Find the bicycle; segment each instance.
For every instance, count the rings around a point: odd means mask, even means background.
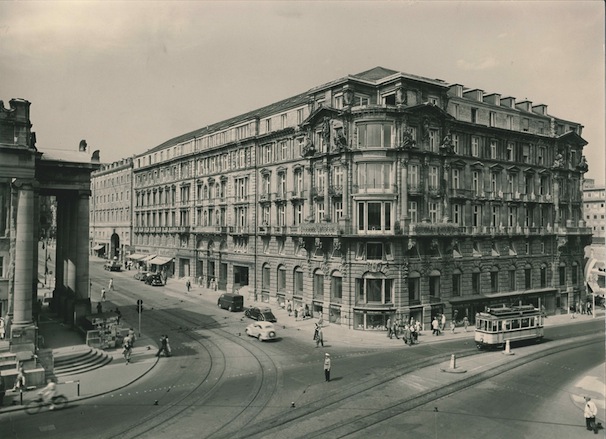
[[[41,411],[42,407],[51,405],[51,403],[54,405],[55,409],[60,410],[66,407],[68,403],[68,398],[63,395],[57,395],[51,398],[51,402],[46,402],[42,396],[43,395],[38,395],[37,398],[28,402],[25,407],[25,411],[29,414],[35,414]]]

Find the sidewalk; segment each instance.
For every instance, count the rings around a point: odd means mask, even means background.
[[[143,334],[136,341],[131,358],[131,362],[127,365],[123,357],[121,348],[106,349],[103,351],[113,358],[110,363],[90,371],[62,376],[58,379],[57,394],[64,394],[71,402],[103,395],[121,389],[144,377],[158,362],[159,358],[155,356],[158,348],[155,342]],[[69,325],[64,324],[58,319],[48,316],[39,323],[40,333],[44,338],[45,347],[52,350],[56,356],[84,347],[84,336]],[[21,393],[7,390],[4,400],[4,405],[0,407],[0,413],[22,410],[27,402],[36,398],[40,388],[29,388]]]

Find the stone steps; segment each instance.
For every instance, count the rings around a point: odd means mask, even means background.
[[[75,374],[87,372],[97,369],[104,366],[112,361],[113,357],[104,351],[84,345],[62,350],[56,350],[53,352],[54,356],[54,377],[62,377]]]

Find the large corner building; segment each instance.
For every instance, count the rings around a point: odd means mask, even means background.
[[[583,249],[592,238],[582,216],[582,184],[586,166],[581,124],[549,115],[547,106],[466,87],[378,67],[362,73],[341,78],[273,104],[171,139],[133,159],[133,251],[137,259],[148,259],[154,269],[179,277],[190,277],[229,292],[246,286],[261,300],[269,303],[305,305],[332,323],[363,330],[382,329],[389,317],[416,318],[426,326],[437,312],[474,322],[475,313],[495,304],[515,302],[531,303],[553,314],[584,298]]]

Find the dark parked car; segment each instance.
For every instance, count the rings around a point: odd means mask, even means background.
[[[104,269],[108,271],[121,271],[121,269],[122,265],[119,262],[115,261],[109,261],[104,264]]]
[[[242,295],[233,293],[223,293],[218,299],[217,303],[219,308],[226,309],[230,311],[230,312],[241,311],[243,308],[244,299]]]
[[[159,275],[153,275],[151,279],[150,285],[155,286],[164,286],[164,283],[162,277]]]
[[[272,312],[270,308],[266,307],[262,308],[256,307],[252,307],[245,310],[245,316],[246,316],[254,320],[272,322],[274,323],[277,322],[277,318],[275,316]]]
[[[152,285],[156,286],[160,285],[164,285],[164,283],[160,274],[156,273],[152,273],[148,274],[145,280],[145,284]]]

